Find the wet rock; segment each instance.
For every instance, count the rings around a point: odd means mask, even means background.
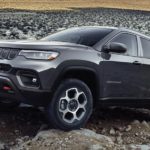
[[[134,144],[126,146],[125,145],[125,149],[128,150],[149,150],[150,149],[150,145],[132,145]]]
[[[62,31],[66,29],[67,28],[58,28],[57,31]]]
[[[105,134],[106,133],[106,129],[104,127],[101,132],[101,134]]]
[[[11,35],[11,31],[9,30],[6,31],[6,36],[10,36]]]
[[[120,137],[119,135],[116,139],[116,140],[118,144],[122,144],[123,142],[121,135]]]
[[[5,144],[1,142],[0,143],[0,150],[4,150],[5,148]]]
[[[106,150],[106,148],[102,147],[102,146],[98,144],[96,145],[91,145],[88,150]]]
[[[139,125],[140,123],[140,121],[139,120],[135,120],[131,123],[134,125]]]
[[[135,133],[135,136],[138,136],[139,134],[140,133]]]
[[[116,133],[114,129],[112,128],[111,128],[109,133],[111,134],[109,135],[115,135]]]
[[[142,125],[146,127],[147,128],[149,128],[150,127],[148,123],[146,121],[142,121]]]
[[[131,124],[130,126],[129,124],[125,130],[127,132],[129,132],[132,128]]]
[[[119,126],[115,126],[114,129],[118,131],[123,132],[125,129],[125,127]]]

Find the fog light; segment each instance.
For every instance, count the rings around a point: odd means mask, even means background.
[[[38,77],[37,76],[34,72],[28,71],[22,71],[18,72],[18,75],[17,76],[19,81],[22,86],[33,87],[39,88],[38,87],[40,86]]]
[[[37,83],[37,78],[33,78],[32,81],[33,83]]]

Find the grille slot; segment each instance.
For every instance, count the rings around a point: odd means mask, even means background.
[[[2,51],[1,55],[2,59],[7,59],[10,51],[9,49],[6,49]]]
[[[8,59],[13,59],[18,55],[19,51],[20,50],[11,50],[8,56]]]
[[[13,59],[17,56],[20,51],[21,50],[16,49],[6,48],[0,48],[0,59]]]
[[[10,71],[12,67],[10,65],[6,64],[0,64],[0,72],[6,72]]]
[[[2,59],[3,48],[2,50],[0,47],[0,59]]]

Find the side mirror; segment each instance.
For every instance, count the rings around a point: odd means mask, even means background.
[[[127,46],[125,44],[113,42],[109,44],[104,46],[102,49],[102,51],[107,53],[112,52],[121,53],[125,53],[127,50]]]

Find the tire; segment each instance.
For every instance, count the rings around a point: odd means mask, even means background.
[[[93,108],[93,99],[92,94],[89,88],[83,81],[76,79],[66,79],[60,84],[55,92],[51,101],[47,108],[47,112],[48,120],[50,124],[53,128],[55,128],[68,131],[69,130],[78,129],[82,127],[86,124],[88,120],[91,115]]]

